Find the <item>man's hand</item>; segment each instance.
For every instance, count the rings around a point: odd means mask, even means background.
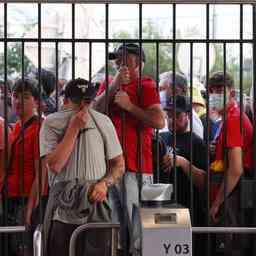
[[[121,108],[129,112],[131,109],[133,105],[127,93],[126,92],[121,90],[122,91],[118,91],[115,96],[114,103],[118,105]]]
[[[166,172],[171,171],[171,169],[174,165],[174,155],[172,154],[166,154],[162,159],[161,166],[164,170]],[[184,157],[176,155],[176,167],[182,167],[185,163],[186,165],[187,160]]]
[[[78,131],[84,128],[85,128],[86,125],[88,120],[88,107],[84,106],[86,107],[84,107],[71,118],[69,126],[76,129]]]
[[[107,195],[107,188],[106,184],[104,180],[102,180],[93,185],[91,189],[89,189],[89,200],[93,203],[97,202],[101,202],[105,200]]]
[[[217,223],[219,219],[217,217],[219,211],[220,205],[218,203],[214,202],[212,205],[209,213],[212,221],[214,222],[212,223]]]
[[[119,83],[119,85],[125,84],[129,84],[131,81],[130,73],[128,67],[123,65],[123,66],[120,67],[114,79],[115,80]]]

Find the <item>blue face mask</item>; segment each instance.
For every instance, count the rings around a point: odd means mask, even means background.
[[[219,111],[223,109],[224,107],[224,94],[210,94],[209,97],[209,108],[212,109]]]

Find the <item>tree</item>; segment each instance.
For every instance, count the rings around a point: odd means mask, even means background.
[[[16,74],[20,74],[21,76],[22,70],[22,45],[19,43],[15,43],[11,45],[8,45],[7,50],[7,75],[10,76],[15,76]],[[33,65],[29,59],[24,54],[24,73],[26,74],[33,66]],[[4,53],[1,53],[0,56],[0,75],[3,76],[4,74]]]
[[[146,62],[144,68],[143,73],[150,76],[156,80],[157,76],[156,68],[156,44],[154,43],[143,43],[143,48],[145,52],[146,58]],[[166,71],[171,70],[172,70],[172,43],[166,44],[161,43],[160,45],[159,43],[159,74]],[[158,28],[154,25],[152,21],[149,20],[145,26],[143,28],[143,39],[160,39],[164,37],[162,35]],[[113,36],[113,38],[118,39],[125,39],[137,37],[139,31],[135,31],[133,35],[123,30],[116,33]],[[176,61],[176,69],[178,72],[179,68],[178,63]],[[114,44],[115,48],[118,44]],[[176,47],[176,51],[178,50]]]

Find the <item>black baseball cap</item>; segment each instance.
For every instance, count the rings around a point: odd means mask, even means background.
[[[136,54],[134,55],[140,56],[140,49],[139,45],[138,45],[134,43],[128,43],[126,44],[122,44],[116,48],[115,49],[114,51],[109,53],[109,60],[114,60],[118,58],[118,56],[122,55],[122,54],[125,49],[127,53]],[[143,62],[145,62],[146,58],[145,57],[145,53],[142,47],[141,50],[141,57]]]
[[[99,83],[90,83],[90,82],[86,80],[81,78],[77,78],[69,81],[66,86],[64,92],[65,97],[71,99],[72,102],[79,104],[80,104],[82,100],[91,102],[95,98],[99,87]]]
[[[179,95],[177,95],[176,98],[176,112],[179,113],[186,112],[190,112],[192,105],[191,107],[190,99],[187,97]],[[168,101],[164,110],[169,111],[174,109],[174,106],[173,97],[171,96]]]

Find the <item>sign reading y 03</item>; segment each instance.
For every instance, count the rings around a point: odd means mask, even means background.
[[[166,255],[189,255],[191,251],[190,245],[185,243],[186,244],[175,243],[177,244],[170,243],[166,242],[168,243],[163,243],[163,248],[165,252]]]

